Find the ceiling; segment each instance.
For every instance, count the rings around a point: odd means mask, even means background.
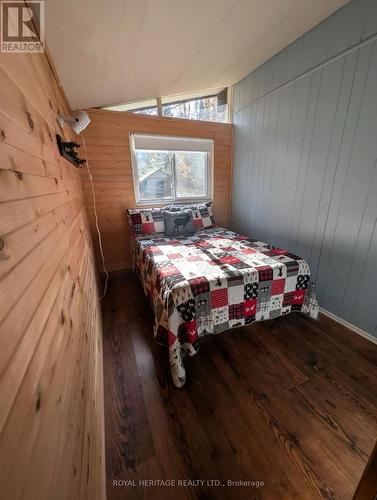
[[[45,0],[45,23],[47,43],[69,102],[73,108],[104,106],[153,97],[171,95],[232,85],[347,2],[349,0],[110,0]]]

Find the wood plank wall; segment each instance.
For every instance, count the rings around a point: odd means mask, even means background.
[[[0,402],[0,498],[6,500],[29,499],[104,499],[103,407],[101,318],[92,245],[78,170],[59,156],[54,133],[62,133],[56,121],[58,112],[69,111],[46,55],[0,54]]]
[[[92,121],[84,133],[89,163],[93,176],[100,228],[102,233],[105,258],[108,270],[115,271],[132,267],[129,249],[129,230],[124,210],[128,207],[135,207],[135,202],[129,141],[129,134],[137,132],[193,137],[210,138],[214,140],[214,210],[217,223],[222,226],[228,226],[229,220],[232,150],[232,125],[228,124],[159,117],[144,116],[136,114],[103,110],[87,110]],[[87,175],[83,171],[82,178],[93,235],[95,236],[92,193]],[[97,259],[101,270],[100,260],[97,252]],[[93,238],[97,248],[96,237]]]
[[[235,135],[232,220],[235,229],[246,232],[256,238],[292,251],[308,260],[316,285],[320,305],[334,314],[377,337],[377,317],[375,288],[377,270],[377,66],[377,0],[353,0],[237,84],[234,89],[234,117]]]

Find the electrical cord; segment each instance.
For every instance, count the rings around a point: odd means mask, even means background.
[[[96,209],[96,199],[93,181],[93,179],[90,168],[89,163],[86,147],[83,131],[81,134],[85,153],[86,161],[86,166],[91,186],[93,199],[93,209],[95,217],[95,223],[98,236],[98,241],[101,255],[102,259],[102,264],[103,270],[106,276],[105,280],[104,289],[102,295],[98,299],[99,301],[103,299],[106,294],[108,285],[109,275],[105,265],[105,261],[102,243],[102,238],[99,227],[97,210]]]

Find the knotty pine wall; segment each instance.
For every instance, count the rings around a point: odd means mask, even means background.
[[[87,110],[92,121],[84,133],[89,163],[93,176],[100,228],[102,233],[105,258],[108,270],[115,271],[131,267],[130,247],[130,236],[125,211],[126,207],[136,207],[133,183],[129,137],[130,133],[151,133],[165,135],[210,138],[214,140],[214,210],[217,224],[225,227],[229,225],[232,149],[232,125],[228,124],[141,115],[130,113],[101,110]],[[93,213],[93,203],[91,187],[85,172],[82,172],[82,178],[93,236],[95,229]],[[99,270],[101,265],[96,247]]]
[[[103,405],[101,318],[92,245],[78,170],[59,156],[55,142],[55,132],[61,132],[56,120],[59,111],[69,110],[45,55],[0,54],[0,451],[0,498],[6,500],[29,499],[104,499]]]

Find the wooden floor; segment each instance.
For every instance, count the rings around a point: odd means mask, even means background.
[[[377,438],[377,346],[325,317],[316,323],[299,313],[202,339],[200,351],[194,358],[185,359],[188,380],[184,389],[175,389],[170,381],[166,350],[154,343],[152,331],[153,315],[134,274],[129,272],[111,279],[108,295],[103,302],[106,451],[108,500],[138,498],[169,499],[194,498],[239,499],[351,499]],[[205,484],[197,486],[138,486],[141,480],[203,480]],[[264,482],[263,486],[228,486],[228,480]],[[211,485],[208,480],[220,480],[220,486]],[[126,481],[135,481],[135,486],[127,486]]]

